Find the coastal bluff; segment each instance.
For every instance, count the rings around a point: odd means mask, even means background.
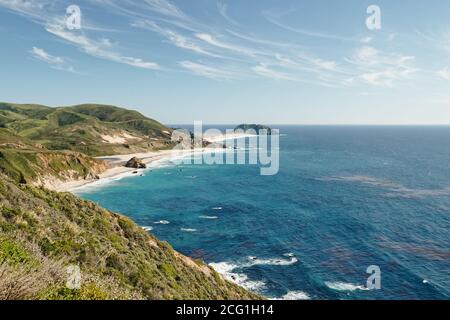
[[[218,300],[262,299],[262,297],[226,280],[202,261],[192,259],[177,252],[167,243],[159,240],[125,216],[107,210],[90,201],[85,201],[70,193],[50,191],[50,187],[64,181],[95,180],[108,168],[107,161],[95,157],[116,154],[132,154],[140,152],[163,151],[169,152],[173,144],[171,140],[171,129],[135,111],[117,107],[96,104],[54,108],[38,105],[0,103],[0,299],[81,300],[140,299],[151,300],[155,299]],[[82,274],[81,287],[72,290],[66,286],[68,268],[79,268]],[[146,163],[135,157],[129,161],[132,168],[142,168]]]

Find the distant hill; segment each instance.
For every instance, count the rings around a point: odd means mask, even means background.
[[[262,125],[254,124],[241,124],[234,129],[234,131],[242,130],[244,131],[253,130],[257,133],[255,134],[260,134],[260,131],[263,130],[267,130],[267,134],[270,135],[272,130],[271,129],[270,127]]]
[[[0,126],[10,130],[16,135],[33,141],[50,150],[68,150],[80,152],[93,156],[135,153],[168,148],[172,147],[171,136],[172,130],[162,124],[135,111],[108,105],[89,104],[66,107],[53,108],[41,105],[0,103]]]
[[[0,299],[65,299],[69,300],[136,299],[257,299],[261,297],[223,279],[210,267],[199,261],[195,261],[176,252],[166,243],[158,240],[124,216],[112,213],[91,202],[82,200],[68,193],[58,193],[39,188],[16,184],[7,177],[0,173]],[[81,289],[67,289],[67,266],[78,266],[81,270]]]

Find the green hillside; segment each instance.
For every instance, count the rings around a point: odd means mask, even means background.
[[[90,157],[94,155],[103,155],[151,150],[170,147],[171,130],[154,120],[147,118],[140,113],[112,106],[90,105],[56,108],[34,105],[21,105],[0,103],[0,299],[201,299],[259,299],[260,297],[224,280],[212,269],[200,261],[195,261],[176,252],[167,244],[156,239],[127,218],[101,208],[92,202],[84,201],[68,193],[56,193],[43,188],[58,182],[84,179],[91,180],[107,168],[106,162]],[[67,266],[78,266],[81,270],[82,284],[80,289],[70,289],[66,286],[67,276]]]
[[[113,106],[89,104],[67,107],[52,108],[40,105],[0,103],[0,127],[9,129],[16,134],[40,144],[50,150],[69,150],[83,153],[92,156],[135,153],[168,148],[172,147],[171,136],[171,129],[152,119],[146,117],[138,112]]]
[[[112,213],[91,202],[81,200],[68,193],[57,193],[24,185],[19,186],[0,173],[0,299],[254,299],[261,298],[235,285],[224,280],[211,268],[199,261],[195,261],[176,252],[166,243],[157,240],[128,219],[120,215]],[[81,270],[81,289],[66,288],[67,267],[71,265],[79,266]]]
[[[18,135],[5,128],[0,128],[0,171],[17,183],[28,183],[36,185],[45,185],[47,181],[51,180],[60,181],[86,179],[95,179],[96,176],[106,170],[107,166],[104,161],[98,160],[78,152],[66,151],[58,151],[48,150],[43,146],[36,142]]]

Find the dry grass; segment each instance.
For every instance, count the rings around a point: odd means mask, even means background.
[[[23,300],[36,299],[39,293],[52,283],[63,280],[64,271],[63,264],[49,259],[42,255],[41,251],[36,244],[25,241],[22,237],[18,236],[16,240],[23,248],[33,256],[35,260],[31,263],[12,265],[6,261],[0,261],[0,300]]]

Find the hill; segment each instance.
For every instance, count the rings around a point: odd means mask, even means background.
[[[5,128],[0,128],[0,171],[17,183],[37,185],[47,185],[58,181],[77,180],[83,179],[88,180],[94,179],[107,168],[106,162],[92,158],[82,153],[70,151],[55,151],[46,149],[44,146],[26,138],[20,136]]]
[[[125,217],[108,211],[91,202],[81,200],[68,193],[58,193],[25,185],[18,185],[0,173],[0,299],[198,299],[256,299],[261,298],[221,278],[213,269],[201,262],[190,259],[173,250],[167,243],[159,241]],[[81,268],[81,289],[66,288],[67,268],[70,264]]]
[[[41,105],[0,103],[0,127],[8,129],[16,135],[33,141],[40,144],[49,150],[67,150],[79,152],[92,156],[119,154],[125,154],[170,148],[172,144],[171,139],[171,129],[152,119],[146,117],[139,112],[114,106],[93,104],[89,104],[66,107],[53,108]]]

